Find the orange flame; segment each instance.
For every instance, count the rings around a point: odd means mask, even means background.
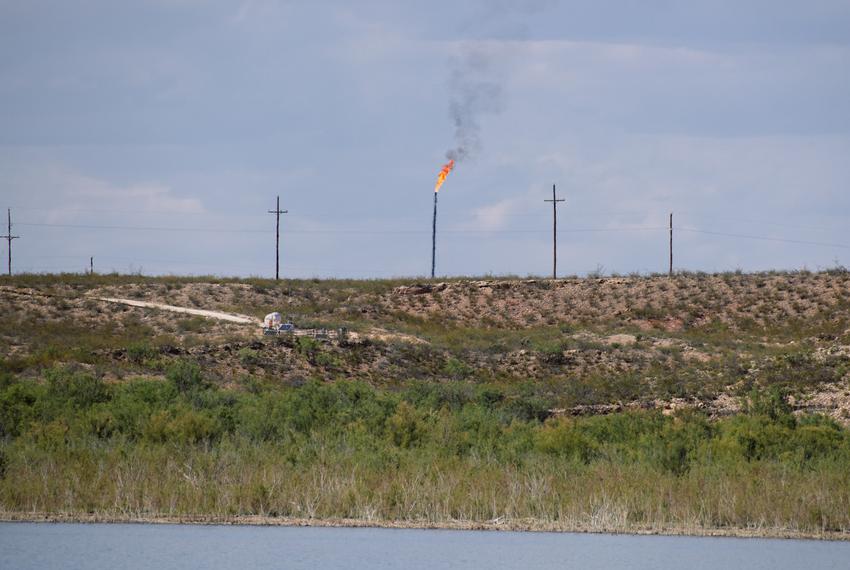
[[[449,173],[454,167],[454,160],[450,159],[448,163],[443,166],[439,174],[435,187],[434,192],[437,193],[444,182]]]

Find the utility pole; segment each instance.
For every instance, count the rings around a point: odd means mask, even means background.
[[[93,257],[94,256],[90,257],[90,275],[93,275]]]
[[[11,246],[13,239],[19,239],[21,236],[13,236],[11,232],[11,216],[10,209],[7,209],[7,235],[1,237],[7,240],[8,244],[8,275],[11,276],[12,275],[11,266],[12,259]]]
[[[673,276],[673,214],[672,211],[669,215],[669,276]]]
[[[280,206],[279,195],[277,196],[276,209],[273,211],[268,211],[268,213],[276,214],[276,266],[275,281],[279,280],[279,228],[280,214],[285,214],[289,212],[286,210],[280,210]]]
[[[552,278],[557,280],[557,203],[566,201],[563,199],[558,199],[556,196],[556,187],[553,183],[552,192],[552,200],[547,199],[543,202],[552,202],[553,206],[553,274]]]

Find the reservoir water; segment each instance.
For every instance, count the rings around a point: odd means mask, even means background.
[[[750,570],[817,568],[850,568],[850,542],[719,538],[422,530],[179,525],[0,523],[0,570],[55,569],[121,569],[152,568],[159,570],[195,568],[209,569],[301,568],[346,569],[400,568],[405,570],[426,569],[518,568],[549,569],[723,569],[738,568]]]

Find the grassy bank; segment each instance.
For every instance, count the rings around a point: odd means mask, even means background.
[[[656,411],[638,411],[593,417],[549,417],[550,402],[538,393],[496,384],[414,382],[390,390],[350,381],[282,386],[258,382],[239,390],[216,388],[194,362],[180,361],[168,368],[164,380],[134,379],[110,384],[86,372],[65,368],[49,368],[37,382],[6,373],[0,383],[0,508],[7,517],[48,513],[117,519],[204,517],[220,521],[251,517],[291,520],[341,520],[432,526],[466,524],[582,530],[712,532],[845,536],[850,530],[850,431],[821,415],[794,416],[780,388],[749,393],[742,414],[713,421],[692,410],[668,417]]]

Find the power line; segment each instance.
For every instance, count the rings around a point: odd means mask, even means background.
[[[269,234],[272,230],[213,228],[142,226],[94,225],[38,223],[24,222],[15,224],[19,226],[77,229],[132,231],[164,231],[210,233],[230,233]],[[850,245],[846,244],[775,237],[722,232],[689,227],[676,226],[674,229],[687,232],[738,238],[801,244],[829,247],[850,248]],[[427,233],[427,230],[340,229],[321,229],[303,230],[288,230],[293,234],[417,234]],[[556,230],[559,234],[572,233],[606,233],[652,231],[668,231],[670,227],[660,226],[637,226],[633,227],[573,228]],[[476,229],[462,228],[443,230],[447,233],[458,234],[544,234],[549,230],[531,229]]]
[[[70,212],[75,213],[82,213],[135,214],[178,215],[182,216],[191,215],[195,216],[215,214],[216,212],[205,211],[201,212],[195,211],[154,210],[144,210],[136,209],[132,210],[106,209],[73,208],[59,207],[48,208],[44,207],[21,207],[12,205],[18,210],[31,211],[62,212],[66,213]]]
[[[44,227],[74,229],[89,229],[141,231],[163,231],[213,233],[247,233],[262,234],[271,233],[270,230],[213,228],[198,228],[147,226],[88,225],[84,224],[25,223],[18,223],[19,226]],[[288,230],[289,233],[300,234],[418,234],[427,233],[427,230],[392,230],[370,229],[316,229],[314,230]],[[443,230],[448,233],[480,233],[484,234],[497,233],[547,233],[549,230],[529,229],[474,229],[464,228]],[[667,229],[660,227],[631,227],[609,228],[578,228],[558,230],[559,233],[606,232],[631,231],[647,231]]]
[[[711,235],[768,241],[787,243],[793,243],[797,244],[850,249],[850,245],[815,241],[800,240],[781,238],[769,236],[757,236],[753,235],[729,233],[706,230],[702,230],[694,228],[677,227],[676,229],[683,231]]]
[[[182,227],[140,226],[94,225],[36,223],[23,222],[15,224],[19,226],[78,229],[133,231],[171,231],[176,232],[269,234],[271,230]],[[689,232],[721,236],[829,247],[850,248],[848,244],[826,242],[732,233],[677,226],[673,229]],[[321,229],[305,230],[288,230],[293,234],[315,234],[388,235],[419,234],[427,233],[427,230],[341,229]],[[633,227],[582,228],[559,229],[556,233],[607,233],[653,231],[668,231],[670,227],[658,226],[637,226]],[[444,230],[445,233],[458,234],[544,234],[549,230],[531,229],[478,229],[462,228]]]
[[[139,226],[96,225],[70,224],[32,223],[20,223],[16,225],[35,227],[48,227],[72,229],[96,229],[130,231],[162,231],[185,232],[230,233],[258,233],[256,234],[271,233],[267,230],[235,229],[213,228],[202,228]]]

